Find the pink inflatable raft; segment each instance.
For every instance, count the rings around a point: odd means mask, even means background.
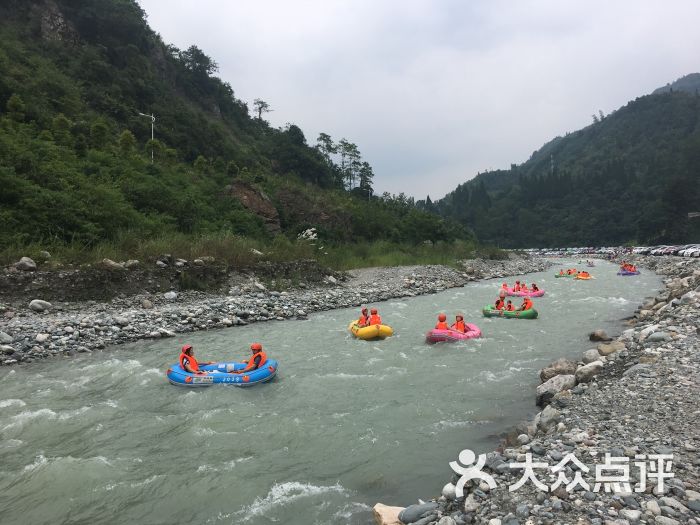
[[[445,342],[451,342],[475,338],[481,337],[481,330],[476,325],[469,323],[465,323],[467,330],[465,333],[450,329],[431,329],[426,335],[426,342],[430,343]]]
[[[545,291],[541,289],[535,292],[531,291],[526,292],[520,291],[517,292],[513,290],[514,289],[509,287],[505,289],[507,296],[513,296],[522,297],[526,296],[533,297],[540,297],[544,295]]]

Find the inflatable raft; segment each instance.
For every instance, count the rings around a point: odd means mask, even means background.
[[[485,317],[498,317],[522,319],[536,319],[538,316],[538,312],[533,308],[528,310],[522,311],[517,311],[496,310],[493,305],[489,305],[483,308],[482,312]]]
[[[270,381],[275,377],[278,369],[278,362],[273,359],[268,359],[263,367],[244,374],[234,374],[229,372],[245,369],[247,363],[231,362],[223,362],[199,366],[201,371],[206,371],[207,375],[189,373],[181,367],[179,363],[174,364],[167,370],[166,374],[170,383],[178,386],[191,387],[201,387],[222,384],[245,387]]]
[[[451,342],[475,338],[481,337],[481,330],[476,325],[469,323],[465,323],[467,330],[465,333],[451,329],[431,329],[426,335],[426,342],[430,343],[445,342]]]
[[[617,272],[617,275],[622,276],[628,276],[639,275],[640,273],[638,270],[633,272],[631,272],[627,270],[621,270]]]
[[[541,289],[535,292],[531,291],[526,292],[520,291],[514,291],[513,288],[505,288],[506,294],[508,296],[512,296],[523,297],[527,296],[532,297],[540,297],[544,295],[545,291]]]
[[[574,278],[577,280],[591,280],[593,277],[589,275],[581,276],[582,275],[578,275]]]
[[[393,330],[390,326],[381,324],[379,325],[372,325],[364,327],[359,326],[356,321],[352,321],[348,327],[348,330],[357,338],[364,340],[378,340],[384,339],[393,335]]]
[[[555,277],[558,278],[571,278],[575,277],[575,274],[568,274],[564,273],[566,274],[555,274]]]

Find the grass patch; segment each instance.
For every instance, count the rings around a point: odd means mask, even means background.
[[[113,241],[87,246],[76,243],[36,243],[24,246],[9,246],[0,251],[0,264],[7,265],[18,261],[21,256],[28,256],[38,261],[42,261],[41,251],[48,251],[51,255],[50,262],[77,265],[95,263],[107,258],[117,261],[132,259],[149,262],[164,254],[169,254],[176,258],[191,260],[205,256],[215,257],[216,262],[234,268],[253,268],[261,261],[286,262],[304,259],[315,259],[324,266],[337,270],[378,266],[383,267],[406,265],[437,264],[458,267],[458,260],[476,257],[493,258],[504,258],[506,253],[496,248],[480,246],[470,241],[438,242],[434,244],[414,244],[379,241],[368,243],[326,244],[321,241],[309,242],[299,242],[280,235],[271,239],[251,239],[227,233],[199,235],[188,235],[177,233],[148,238],[132,233],[126,233]],[[197,288],[199,283],[191,282],[188,287]]]

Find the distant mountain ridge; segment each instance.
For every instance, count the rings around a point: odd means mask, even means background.
[[[665,93],[672,91],[681,91],[693,94],[700,92],[700,73],[691,73],[680,78],[675,81],[657,89],[652,92],[653,95]]]
[[[480,239],[506,247],[533,247],[589,245],[617,245],[627,243],[652,244],[667,242],[700,242],[700,220],[687,218],[689,212],[700,211],[700,96],[693,88],[700,74],[691,74],[650,95],[640,97],[608,115],[593,115],[593,124],[546,143],[521,165],[512,165],[510,169],[483,173],[464,183],[438,201],[419,202],[426,208],[456,220],[473,229]]]

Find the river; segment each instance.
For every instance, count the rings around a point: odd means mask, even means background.
[[[554,279],[554,271],[523,276],[546,290],[545,298],[533,299],[541,317],[537,320],[484,319],[479,310],[496,298],[500,281],[485,281],[431,295],[377,304],[384,321],[395,328],[396,336],[380,342],[355,341],[345,329],[358,310],[343,309],[314,314],[304,321],[269,322],[157,341],[140,342],[91,354],[0,370],[0,504],[3,524],[109,523],[114,524],[245,523],[251,525],[282,523],[289,525],[371,523],[371,507],[377,500],[392,505],[406,505],[437,494],[450,477],[449,463],[466,447],[485,453],[496,446],[500,434],[537,411],[534,402],[539,369],[556,357],[577,357],[592,345],[584,335],[599,327],[617,333],[637,304],[660,288],[660,279],[647,271],[637,277],[617,277],[614,265],[600,262],[591,271],[596,280]],[[169,385],[163,371],[176,360],[183,341],[194,345],[199,360],[227,360],[248,355],[249,342],[262,341],[268,354],[281,362],[276,381],[251,388],[214,387],[192,390]],[[483,330],[484,338],[452,344],[426,345],[423,337],[442,309],[451,316],[460,311]]]

